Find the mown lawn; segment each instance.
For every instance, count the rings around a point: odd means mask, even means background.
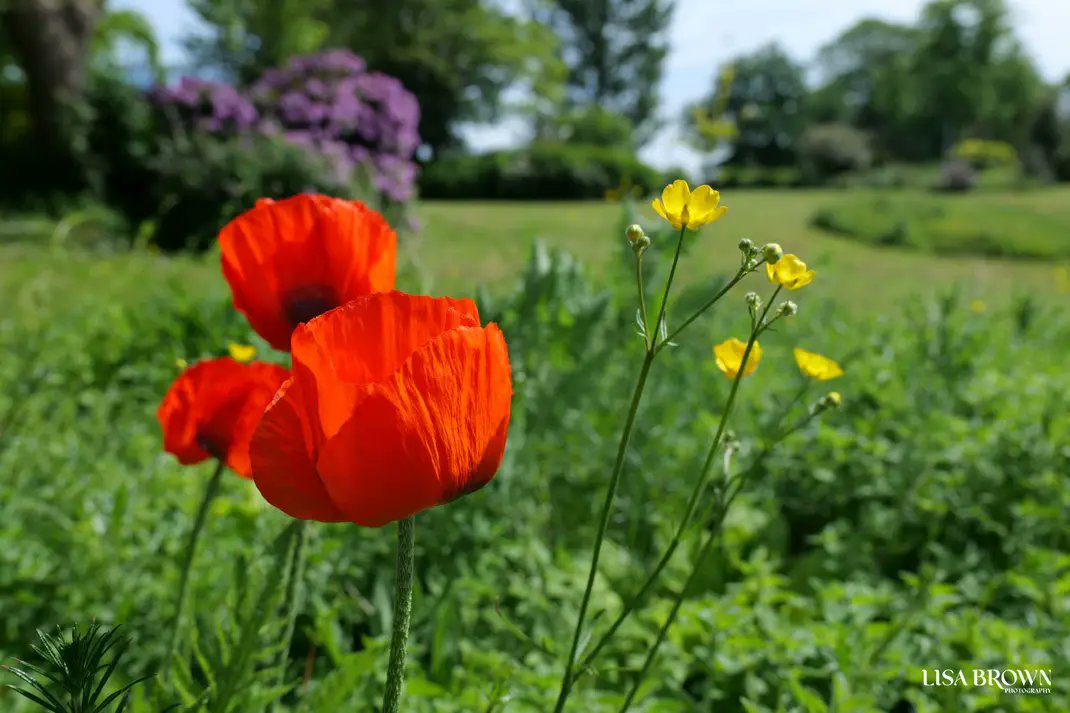
[[[816,279],[810,295],[836,300],[843,309],[860,310],[893,306],[909,295],[932,295],[957,284],[966,300],[978,299],[995,306],[1030,291],[1056,292],[1055,265],[1051,261],[932,255],[907,248],[872,246],[811,227],[810,218],[819,207],[833,207],[872,196],[872,191],[807,190],[803,191],[726,191],[722,199],[731,211],[715,228],[703,232],[682,267],[681,280],[691,283],[728,270],[736,263],[735,243],[743,236],[760,243],[774,241],[799,254],[828,279]],[[402,245],[400,286],[407,290],[469,295],[481,283],[496,292],[513,287],[536,239],[571,252],[599,278],[621,255],[621,242],[614,242],[626,223],[635,219],[654,232],[660,225],[645,202],[631,207],[607,203],[426,202],[416,206],[422,232]],[[41,247],[42,240],[21,241],[8,236],[0,245],[0,300],[38,311],[54,299],[64,301],[85,290],[113,295],[121,301],[160,282],[179,281],[194,293],[223,294],[216,255],[170,258],[139,251],[102,257],[74,251],[55,252]],[[1067,221],[1067,236],[1070,241],[1070,186],[1012,194],[985,192],[948,199],[973,204],[980,222],[991,203],[1022,205]],[[656,248],[670,249],[671,235],[658,233]],[[1051,298],[1070,302],[1070,295]]]

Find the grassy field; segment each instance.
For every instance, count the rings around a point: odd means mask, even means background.
[[[732,419],[733,455],[715,464],[744,483],[709,559],[697,555],[713,517],[694,523],[638,615],[629,618],[577,685],[568,712],[615,713],[678,593],[685,600],[633,711],[726,713],[1016,710],[1025,713],[1070,710],[1070,691],[1060,681],[1070,627],[1069,372],[1070,312],[1057,306],[1051,264],[927,256],[855,243],[807,228],[814,206],[853,199],[849,192],[742,192],[726,195],[730,216],[695,239],[682,274],[693,286],[737,261],[737,238],[781,242],[821,271],[813,286],[794,294],[801,312],[762,337],[762,364],[743,384]],[[162,451],[156,408],[176,373],[176,360],[222,355],[231,341],[260,343],[260,357],[280,361],[231,307],[216,255],[167,257],[149,252],[52,248],[0,232],[0,443],[0,660],[30,657],[35,630],[78,622],[118,623],[134,639],[118,680],[164,671],[175,685],[141,685],[128,713],[160,713],[149,689],[198,713],[314,713],[373,710],[382,693],[394,577],[393,530],[322,524],[311,526],[304,591],[292,645],[280,646],[284,607],[277,538],[290,521],[265,503],[251,483],[228,475],[209,515],[191,580],[193,609],[173,667],[165,659],[183,548],[211,463],[187,468]],[[507,450],[499,475],[479,492],[418,516],[416,586],[405,710],[411,713],[544,713],[552,708],[585,582],[598,512],[642,350],[634,331],[635,303],[624,262],[622,207],[608,204],[431,204],[417,206],[425,231],[406,245],[401,287],[468,295],[483,281],[492,288],[480,311],[507,334],[515,390]],[[710,343],[739,334],[747,319],[740,288],[660,356],[647,384],[592,599],[591,637],[601,637],[674,538],[731,387],[710,356]],[[1010,697],[997,689],[923,686],[922,669],[1055,668],[1052,694]],[[846,373],[834,382],[805,383],[791,356],[797,345],[841,361]],[[969,201],[1022,200],[1061,211],[1066,189],[1009,196],[978,194]],[[842,407],[808,422],[810,406],[831,388],[843,393]],[[527,260],[536,237],[578,255],[581,264],[553,254]],[[0,711],[37,713],[0,685]],[[907,296],[932,294],[962,283],[960,298],[899,302]],[[670,235],[659,234],[651,260],[664,259]],[[999,306],[1017,293],[1031,293],[1033,303]],[[969,308],[976,297],[993,305],[983,317]],[[701,500],[706,514],[715,503],[712,489]],[[694,293],[673,302],[674,319]]]
[[[809,220],[818,207],[845,205],[871,193],[856,191],[727,191],[722,198],[731,211],[720,223],[697,238],[680,277],[688,284],[728,271],[737,260],[734,244],[743,236],[759,242],[777,241],[831,278],[815,280],[811,294],[836,300],[842,309],[884,308],[910,295],[931,295],[958,284],[965,300],[979,299],[995,307],[1031,290],[1055,291],[1053,262],[962,256],[939,256],[902,248],[872,246],[813,228]],[[402,247],[400,287],[436,293],[470,294],[479,283],[499,292],[513,286],[536,238],[571,252],[599,278],[623,252],[622,226],[634,219],[654,231],[658,226],[653,213],[645,203],[630,208],[611,203],[505,203],[431,202],[417,205],[416,212],[423,229]],[[11,239],[0,245],[0,299],[62,300],[82,289],[114,290],[117,298],[150,274],[153,281],[178,281],[199,294],[221,294],[225,288],[217,269],[216,256],[166,258],[141,252],[108,257],[66,253],[61,261],[37,245]],[[1067,241],[1070,237],[1070,188],[1062,187],[1015,194],[981,193],[948,199],[973,205],[981,221],[990,203],[1020,205],[1067,220]],[[661,232],[655,238],[668,249],[673,236]],[[1070,296],[1053,298],[1070,302]]]

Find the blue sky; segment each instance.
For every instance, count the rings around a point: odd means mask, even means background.
[[[706,93],[717,66],[734,56],[776,40],[797,60],[810,60],[818,48],[854,22],[868,16],[907,22],[915,18],[926,0],[679,0],[671,29],[671,49],[661,87],[662,113],[668,125],[641,153],[653,165],[695,167],[698,157],[688,148],[674,125],[684,107]],[[1050,81],[1070,74],[1070,0],[1010,0],[1016,31],[1037,63],[1040,73]],[[152,22],[162,43],[165,61],[172,65],[183,65],[182,36],[197,30],[196,18],[183,0],[114,0],[114,6],[140,10]],[[487,149],[517,144],[524,140],[522,123],[506,121],[495,126],[466,127],[465,136],[475,149]]]

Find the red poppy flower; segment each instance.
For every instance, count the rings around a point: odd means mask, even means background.
[[[513,390],[505,338],[495,323],[483,328],[473,301],[415,296],[393,291],[360,298],[297,327],[292,337],[293,375],[280,390],[252,437],[251,453],[255,483],[268,502],[296,518],[324,521],[351,521],[361,526],[378,527],[476,490],[490,481],[499,467],[505,445]]]
[[[249,442],[257,424],[278,388],[290,374],[284,367],[258,362],[244,364],[227,357],[200,362],[182,372],[172,384],[156,412],[164,434],[164,450],[175,455],[182,464],[194,464],[212,457],[222,460],[239,475],[250,478]]]
[[[307,193],[279,201],[264,199],[225,226],[219,236],[224,275],[231,288],[235,308],[245,315],[252,327],[277,350],[289,351],[291,333],[297,325],[359,296],[394,289],[396,263],[396,235],[381,215],[358,202]]]

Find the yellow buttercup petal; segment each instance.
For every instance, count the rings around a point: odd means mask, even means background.
[[[802,374],[806,377],[821,381],[829,380],[841,376],[845,373],[838,363],[828,357],[796,347],[793,352],[797,364]]]
[[[667,221],[672,222],[669,216],[666,212],[661,199],[654,199],[652,202],[652,206],[656,213],[660,216]]]
[[[668,215],[674,218],[681,216],[688,205],[691,194],[687,182],[681,179],[677,179],[663,189],[662,196],[662,202],[665,210]]]
[[[696,229],[715,220],[725,213],[725,209],[718,209],[720,194],[707,185],[701,185],[692,192],[688,208],[688,219],[687,226],[692,229]]]
[[[769,281],[791,290],[796,290],[811,283],[816,273],[812,270],[807,270],[806,264],[794,254],[785,254],[774,264],[766,263],[766,271]]]
[[[228,343],[228,351],[232,359],[239,362],[249,362],[256,356],[257,348],[253,345],[244,345],[233,342]]]
[[[716,365],[729,379],[734,379],[739,373],[747,343],[735,338],[731,338],[721,343],[713,346],[713,351]],[[755,341],[743,371],[743,376],[750,376],[757,368],[762,356],[760,344]]]

